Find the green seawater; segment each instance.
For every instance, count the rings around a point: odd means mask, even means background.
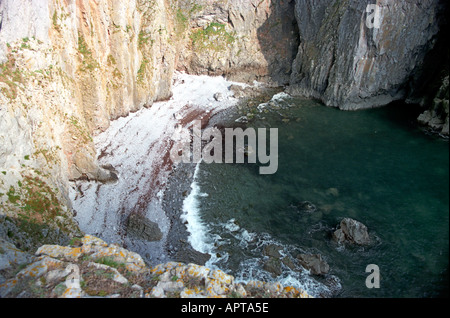
[[[205,226],[204,244],[212,255],[211,265],[216,265],[244,281],[253,279],[278,280],[303,288],[312,294],[340,297],[436,297],[448,295],[449,225],[449,141],[426,134],[416,127],[411,106],[398,103],[383,108],[348,112],[326,107],[315,101],[284,97],[252,111],[255,116],[246,126],[257,128],[279,128],[279,169],[274,175],[259,175],[258,164],[200,164],[195,181],[202,195],[196,195],[199,217]],[[318,277],[294,270],[283,264],[281,274],[274,275],[265,270],[264,265],[268,258],[264,253],[264,247],[270,244],[280,246],[282,257],[290,258],[297,266],[295,256],[299,253],[320,253],[330,266],[330,273],[324,277]],[[372,242],[369,246],[338,245],[330,236],[341,220],[347,216],[367,225]],[[380,288],[367,289],[365,282],[368,275],[365,270],[370,263],[380,267]],[[303,211],[297,205],[304,200],[311,203],[318,209],[311,213]],[[233,125],[236,115],[227,125]]]

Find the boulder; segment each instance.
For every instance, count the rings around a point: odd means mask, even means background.
[[[279,252],[282,248],[279,246],[272,244],[270,244],[264,247],[264,255],[271,257],[278,258],[282,257],[281,256],[280,252]]]
[[[270,258],[264,263],[263,268],[266,271],[272,274],[273,277],[276,277],[282,274],[282,267],[280,259],[272,257],[268,257]]]
[[[360,222],[350,218],[346,218],[341,221],[338,229],[333,232],[333,239],[339,243],[346,243],[344,242],[361,245],[366,245],[370,244],[370,239],[367,228],[365,225]]]
[[[128,225],[127,230],[130,235],[149,241],[159,241],[162,239],[163,235],[157,223],[153,222],[142,216],[137,214],[131,214],[128,219]]]
[[[296,256],[300,263],[305,269],[310,270],[311,273],[315,275],[324,275],[328,273],[329,271],[329,267],[328,263],[324,260],[323,260],[321,255],[319,254],[300,254]]]
[[[184,263],[193,263],[201,265],[205,265],[209,260],[212,256],[209,254],[200,252],[195,250],[186,244],[181,250],[177,251],[175,255],[173,256],[175,260]]]
[[[11,243],[1,238],[0,239],[0,271],[7,269],[9,269],[13,266],[20,265],[27,263],[31,261],[33,257],[29,254],[18,249]]]

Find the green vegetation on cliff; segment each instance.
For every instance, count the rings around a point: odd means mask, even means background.
[[[216,51],[221,51],[225,50],[227,46],[233,44],[235,40],[234,35],[226,30],[226,26],[223,24],[215,22],[211,22],[207,27],[203,29],[199,29],[193,32],[190,37],[192,42],[192,46],[195,51],[211,50]]]

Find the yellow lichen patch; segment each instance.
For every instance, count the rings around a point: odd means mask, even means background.
[[[296,293],[298,292],[295,288],[291,286],[288,286],[284,288],[284,292],[288,293],[292,292]]]
[[[102,240],[96,237],[89,235],[85,235],[81,240],[82,244],[86,246],[91,245],[103,246],[104,247],[108,246],[108,244]]]
[[[44,262],[40,261],[30,265],[23,270],[18,273],[17,276],[18,278],[31,277],[38,277],[43,274],[47,271],[47,266]]]
[[[73,258],[77,259],[82,253],[82,249],[80,248],[72,248],[68,253],[68,257],[69,255],[72,259]]]
[[[63,293],[61,296],[61,298],[81,298],[82,294],[81,293],[81,289],[77,288],[67,288]]]
[[[185,298],[183,297],[187,298],[191,297],[196,294],[195,290],[189,289],[187,289],[187,288],[183,290],[182,293],[183,294],[182,297]]]
[[[225,295],[211,295],[206,297],[207,298],[217,298],[219,299],[228,297]]]
[[[263,288],[265,284],[263,282],[259,281],[252,281],[248,282],[247,286],[251,288],[259,288],[257,289]]]
[[[17,279],[11,279],[1,284],[0,285],[0,297],[4,297],[13,287],[17,285],[18,281]]]
[[[157,266],[151,269],[151,273],[158,275],[159,275],[163,274],[165,270],[163,268],[162,269],[160,265]]]
[[[44,245],[37,250],[36,255],[45,255],[49,256],[53,258],[66,258],[72,260],[77,260],[78,258],[82,253],[82,249],[80,248],[76,248],[66,247],[55,245]]]
[[[233,277],[227,274],[220,270],[215,270],[211,272],[210,277],[219,281],[222,283],[227,284],[232,284],[234,279]]]
[[[130,264],[126,264],[125,267],[128,271],[133,272],[137,272],[141,271],[145,269],[145,267],[137,266],[137,265],[133,263],[128,263]]]
[[[41,260],[43,263],[44,264],[49,268],[55,269],[64,266],[65,263],[59,260],[51,258],[52,257],[45,257],[41,258]]]
[[[185,273],[191,278],[206,278],[210,272],[210,269],[209,269],[205,267],[193,264],[189,264]]]

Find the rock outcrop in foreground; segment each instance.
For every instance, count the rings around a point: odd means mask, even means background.
[[[145,264],[141,256],[114,244],[109,245],[101,239],[86,234],[82,239],[73,239],[70,246],[46,245],[39,248],[34,255],[19,250],[12,244],[0,238],[0,297],[10,297],[85,298],[95,297],[120,298],[208,298],[216,297],[223,298],[256,297],[310,298],[306,293],[291,287],[284,287],[279,283],[270,283],[255,281],[244,284],[236,282],[234,278],[220,270],[214,270],[194,264],[169,263],[150,268]]]

